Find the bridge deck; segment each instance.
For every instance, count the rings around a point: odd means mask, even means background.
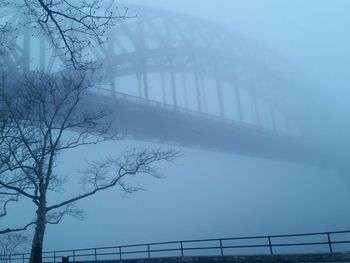
[[[259,128],[259,127],[204,114],[197,112],[155,102],[143,100],[139,98],[126,95],[113,96],[99,95],[95,93],[91,93],[87,98],[85,106],[90,107],[107,107],[113,110],[113,122],[116,129],[121,132],[133,137],[134,139],[147,140],[163,143],[167,143],[189,147],[200,148],[260,157],[265,158],[278,159],[296,162],[304,162],[310,164],[321,164],[327,166],[333,166],[338,165],[338,160],[330,154],[314,145],[293,136]]]

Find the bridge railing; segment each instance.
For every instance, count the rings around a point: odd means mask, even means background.
[[[128,245],[65,250],[48,251],[43,253],[44,262],[61,262],[62,257],[69,257],[70,262],[87,261],[93,261],[113,259],[121,260],[124,259],[137,259],[165,257],[204,256],[254,255],[293,254],[326,253],[330,253],[350,251],[350,231],[339,231],[335,232],[326,232],[295,234],[236,237],[228,238],[208,239],[188,240],[164,242],[147,243]],[[0,262],[21,262],[23,263],[28,262],[30,253],[24,253],[22,254],[0,255]]]
[[[189,115],[189,116],[203,118],[208,119],[222,123],[230,124],[234,124],[240,126],[254,129],[258,129],[263,132],[272,133],[276,135],[283,136],[289,135],[287,131],[265,127],[257,124],[241,121],[224,117],[207,112],[203,112],[196,110],[188,108],[162,102],[156,100],[148,99],[124,93],[113,91],[110,89],[102,87],[92,87],[90,92],[100,95],[108,97],[112,97],[118,100],[138,104],[147,105],[151,107],[158,108],[167,111],[172,112],[176,112]],[[297,137],[297,134],[293,134],[294,137]]]

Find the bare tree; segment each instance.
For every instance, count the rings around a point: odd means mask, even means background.
[[[7,94],[4,100],[5,106],[5,111],[9,118],[3,129],[0,147],[0,187],[6,195],[32,200],[36,207],[36,219],[17,229],[3,229],[2,233],[10,232],[25,229],[35,224],[30,263],[42,263],[42,250],[45,232],[46,224],[58,224],[65,215],[70,215],[81,219],[82,213],[75,205],[77,201],[92,196],[101,191],[116,187],[127,193],[131,193],[140,189],[129,185],[127,179],[138,174],[149,175],[160,179],[160,174],[154,163],[160,161],[173,161],[179,156],[179,152],[174,150],[147,149],[136,149],[128,151],[118,158],[110,157],[103,160],[88,163],[85,170],[81,172],[83,189],[81,193],[77,194],[71,193],[67,199],[56,203],[48,203],[48,197],[65,186],[64,177],[57,172],[56,165],[57,157],[64,152],[71,149],[120,138],[112,132],[110,123],[107,119],[110,110],[87,111],[84,105],[84,99],[91,85],[84,72],[76,71],[56,76],[41,73],[33,74],[26,79],[14,94]]]
[[[0,241],[0,263],[6,263],[11,262],[11,256],[17,253],[24,252],[25,246],[26,246],[28,242],[28,238],[26,235],[17,233],[15,234],[11,233],[11,234],[2,235]]]
[[[88,68],[91,63],[88,58],[89,47],[98,46],[107,40],[107,29],[118,21],[131,17],[129,16],[127,8],[120,8],[114,4],[114,0],[54,0],[3,0],[0,4],[0,8],[12,6],[27,18],[25,25],[33,29],[38,29],[38,34],[44,34],[50,39],[53,46],[62,58],[66,57],[66,62],[72,64],[74,68]],[[9,25],[9,21],[7,21],[6,25]]]

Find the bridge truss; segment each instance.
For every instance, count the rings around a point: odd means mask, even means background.
[[[118,111],[118,124],[136,138],[149,139],[230,151],[267,156],[280,157],[282,151],[284,158],[319,162],[319,156],[307,157],[301,152],[308,152],[307,156],[318,149],[311,149],[299,139],[304,136],[300,123],[300,114],[298,104],[301,97],[296,70],[286,61],[266,48],[239,34],[209,22],[187,16],[153,8],[135,6],[130,8],[137,16],[119,23],[109,30],[109,41],[99,47],[89,49],[89,59],[101,64],[101,68],[93,75],[102,82],[91,91],[90,104],[102,103],[107,104]],[[48,39],[27,27],[18,27],[16,44],[7,57],[2,58],[10,71],[19,75],[32,70],[42,70],[48,72],[57,72],[65,68],[61,54],[51,48]],[[18,20],[18,14],[9,12],[13,21]]]

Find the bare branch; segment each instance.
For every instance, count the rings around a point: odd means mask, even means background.
[[[128,186],[123,180],[129,176],[133,176],[137,174],[146,174],[158,178],[162,178],[158,170],[153,164],[160,161],[167,161],[171,162],[180,157],[180,152],[175,150],[168,150],[134,149],[124,154],[121,158],[114,159],[110,158],[104,161],[98,162],[91,162],[88,169],[82,172],[84,175],[83,181],[85,193],[69,199],[60,203],[47,207],[47,211],[50,211],[91,196],[99,192],[119,185],[123,191],[127,193],[132,193],[141,189],[139,188]]]
[[[0,204],[2,207],[2,211],[0,211],[0,218],[3,217],[5,217],[7,214],[7,208],[8,204],[12,202],[16,202],[19,200],[19,196],[18,193],[8,192],[9,191],[5,192],[0,192]]]
[[[75,1],[61,0],[56,1],[40,0],[24,0],[27,12],[29,16],[34,18],[29,23],[29,25],[37,25],[51,40],[53,46],[67,57],[67,61],[70,61],[74,68],[86,68],[92,65],[88,58],[88,48],[95,46],[99,46],[107,40],[107,29],[112,26],[117,22],[135,16],[129,16],[127,7],[122,10],[115,6],[114,1],[106,0]]]
[[[15,254],[20,252],[19,249],[24,249],[26,244],[28,243],[28,238],[25,234],[19,233],[8,233],[10,234],[5,234],[1,236],[0,243],[0,262],[2,263],[6,263],[11,262],[11,255]]]
[[[63,218],[63,217],[68,216],[74,217],[75,218],[81,221],[84,219],[84,211],[80,209],[75,206],[75,203],[70,203],[64,207],[62,207],[62,209],[55,211],[51,211],[51,212],[47,214],[47,223],[50,224],[59,224]]]
[[[29,223],[24,226],[20,228],[9,228],[2,230],[0,230],[0,234],[4,234],[17,232],[21,232],[26,230],[31,226],[36,224],[35,222],[31,222]]]

